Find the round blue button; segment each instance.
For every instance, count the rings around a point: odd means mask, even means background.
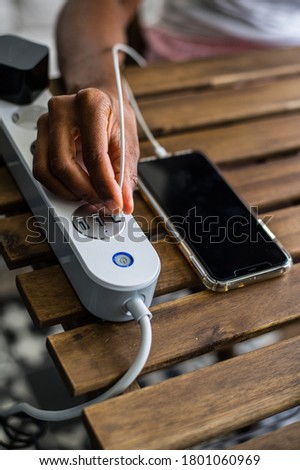
[[[113,262],[119,267],[125,268],[130,266],[133,264],[134,260],[134,258],[129,253],[123,252],[117,252],[119,253],[115,253],[112,258]]]

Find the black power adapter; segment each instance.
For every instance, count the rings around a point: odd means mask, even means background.
[[[24,39],[20,37],[11,35],[4,35],[0,37],[0,99],[19,104],[30,104],[48,85],[48,68],[49,52],[47,47]]]

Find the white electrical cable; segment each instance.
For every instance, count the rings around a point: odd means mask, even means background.
[[[118,54],[121,51],[127,54],[142,67],[145,67],[147,64],[146,60],[134,49],[127,45],[121,44],[115,44],[113,47],[113,59],[115,74],[118,96],[119,103],[120,135],[120,147],[121,151],[120,160],[120,175],[119,184],[121,189],[122,187],[124,179],[125,163],[125,129],[124,106],[121,75]],[[156,155],[161,158],[168,155],[167,151],[163,148],[155,138],[145,121],[140,110],[130,87],[126,80],[124,79],[125,86],[129,101],[135,113],[137,119],[139,123],[153,147]]]
[[[137,355],[133,363],[126,373],[108,390],[98,397],[80,405],[68,409],[60,410],[42,410],[34,407],[26,403],[18,403],[6,409],[0,409],[0,417],[7,417],[22,412],[36,419],[47,421],[63,421],[79,417],[84,408],[93,404],[99,403],[122,393],[135,380],[142,370],[148,358],[150,352],[152,340],[151,319],[152,315],[140,297],[135,297],[127,302],[126,307],[140,326],[141,332],[141,344]]]
[[[125,87],[128,97],[130,103],[135,113],[137,121],[138,121],[146,136],[152,145],[155,153],[157,157],[162,158],[168,156],[168,152],[157,140],[152,133],[143,116],[138,105],[131,88],[128,83],[125,79],[123,79]]]
[[[141,344],[137,355],[132,365],[119,381],[114,384],[111,388],[98,397],[80,405],[68,409],[60,410],[42,410],[25,403],[18,403],[5,409],[0,409],[0,417],[4,418],[22,412],[36,419],[47,421],[63,421],[79,417],[84,408],[120,394],[133,382],[143,369],[150,352],[152,340],[151,319],[152,315],[140,297],[135,297],[127,302],[126,307],[140,326],[141,332]],[[119,184],[122,189],[124,179],[125,163],[125,130],[124,107],[121,76],[118,58],[118,52],[122,51],[129,55],[142,67],[146,66],[146,61],[139,53],[129,46],[121,44],[116,44],[113,48],[113,57],[118,95],[119,102],[121,147],[120,166],[120,177]],[[154,148],[157,156],[162,157],[167,155],[167,151],[162,147],[154,137],[146,123],[142,115],[132,92],[127,82],[125,82],[126,89],[128,94],[129,100],[134,110],[137,119]]]
[[[120,174],[119,185],[121,189],[124,181],[125,161],[125,126],[124,105],[123,96],[121,75],[119,61],[118,53],[121,51],[129,55],[142,67],[146,66],[146,62],[144,59],[139,53],[129,46],[122,44],[115,44],[112,49],[115,74],[117,90],[118,94],[119,106],[120,133]]]

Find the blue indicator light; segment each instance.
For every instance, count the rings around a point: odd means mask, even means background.
[[[125,268],[129,267],[134,263],[134,259],[133,256],[126,252],[118,252],[113,255],[112,259],[114,263],[115,264],[119,267]]]

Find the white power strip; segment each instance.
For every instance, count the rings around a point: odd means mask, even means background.
[[[103,217],[97,213],[96,208],[83,202],[79,203],[64,201],[52,194],[36,181],[32,174],[32,146],[36,138],[36,122],[39,115],[47,110],[47,103],[52,94],[46,89],[30,106],[22,106],[0,101],[0,134],[1,152],[12,174],[32,211],[36,217],[62,267],[81,301],[88,311],[104,320],[123,322],[133,318],[125,306],[130,299],[141,296],[146,306],[151,304],[160,268],[160,261],[156,252],[132,216],[123,215],[119,218]]]

